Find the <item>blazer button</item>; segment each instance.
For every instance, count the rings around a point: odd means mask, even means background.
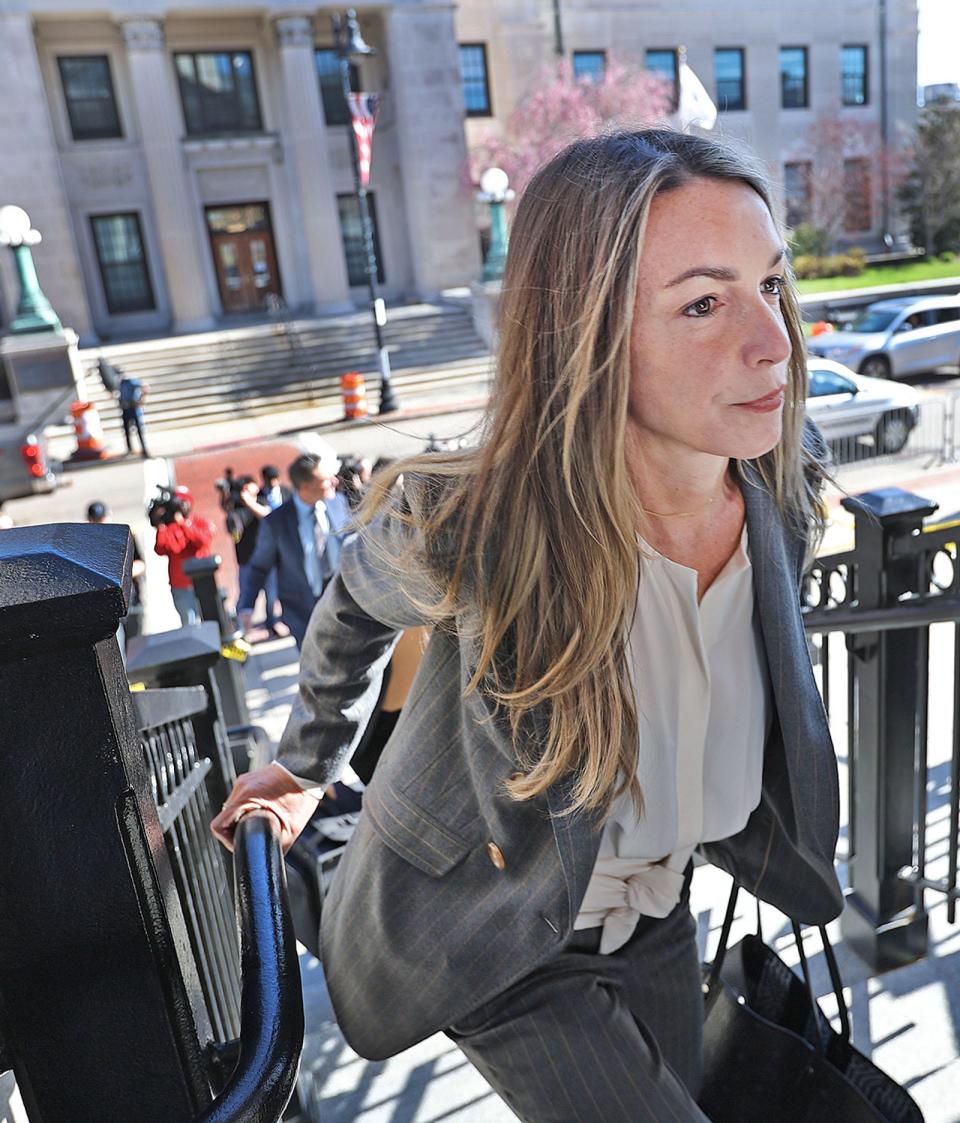
[[[503,871],[506,867],[506,863],[502,852],[498,846],[492,842],[488,842],[485,848],[490,861],[497,870]]]

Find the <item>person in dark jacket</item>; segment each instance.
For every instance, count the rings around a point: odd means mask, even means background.
[[[145,459],[149,457],[145,436],[143,403],[150,389],[140,379],[123,374],[117,391],[127,449],[130,454],[134,452],[131,434],[131,430],[135,429],[140,443],[142,455]]]
[[[301,455],[289,467],[289,476],[296,493],[264,519],[259,528],[256,547],[248,565],[238,604],[238,616],[242,627],[249,628],[255,601],[271,570],[276,570],[283,622],[289,627],[298,645],[302,643],[312,611],[328,582],[338,568],[340,551],[350,519],[349,504],[337,491],[339,459],[327,442],[320,442],[318,452]]]

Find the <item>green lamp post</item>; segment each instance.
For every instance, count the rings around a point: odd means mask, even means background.
[[[0,244],[9,246],[13,252],[20,288],[20,295],[15,316],[8,328],[9,334],[25,334],[41,332],[57,332],[63,330],[60,320],[40,287],[32,255],[31,247],[41,241],[41,234],[32,228],[29,216],[21,207],[9,205],[0,208]]]
[[[491,228],[490,244],[482,275],[483,282],[497,281],[502,278],[506,261],[508,245],[508,235],[504,204],[515,197],[514,191],[509,188],[508,175],[501,168],[491,167],[482,174],[480,182],[480,191],[477,195],[478,200],[486,203],[490,206]]]

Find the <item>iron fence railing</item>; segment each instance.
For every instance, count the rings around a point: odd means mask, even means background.
[[[948,920],[955,922],[960,830],[960,522],[922,522],[934,509],[914,496],[890,489],[843,502],[855,515],[857,541],[854,550],[818,558],[807,577],[803,594],[805,622],[825,706],[845,769],[846,837],[838,857],[847,862],[853,885],[853,905],[844,916],[879,965],[914,955],[925,945],[926,913],[925,891],[934,891],[947,899]],[[864,938],[864,916],[873,926],[872,941]],[[903,939],[891,934],[901,923]]]
[[[219,753],[201,753],[191,718],[204,713],[208,704],[203,687],[183,687],[133,693],[140,728],[140,739],[160,823],[198,968],[209,1020],[217,1042],[227,1042],[239,1036],[240,956],[231,890],[231,873],[227,854],[208,831],[214,812],[208,787],[211,771],[218,766]]]
[[[132,681],[159,689],[129,688],[115,633],[128,603],[132,554],[127,527],[65,524],[7,530],[0,538],[0,733],[7,767],[0,791],[0,1078],[11,1067],[30,1123],[75,1123],[82,1119],[136,1120],[140,1123],[277,1123],[294,1088],[303,1026],[298,964],[283,876],[283,859],[271,819],[243,820],[235,840],[236,891],[231,891],[231,860],[209,833],[209,823],[236,777],[213,667],[222,656],[217,625],[208,624],[134,641],[128,666]]]

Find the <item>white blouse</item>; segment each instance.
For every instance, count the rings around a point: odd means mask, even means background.
[[[726,838],[741,830],[760,799],[764,747],[771,713],[771,695],[764,649],[754,606],[753,582],[745,527],[738,548],[698,604],[696,571],[670,560],[641,542],[637,604],[628,639],[628,656],[635,691],[640,733],[638,776],[645,808],[639,820],[628,792],[618,798],[605,825],[597,861],[574,927],[578,930],[603,925],[600,952],[607,955],[628,941],[640,916],[665,917],[679,901],[685,868],[697,844]]]

